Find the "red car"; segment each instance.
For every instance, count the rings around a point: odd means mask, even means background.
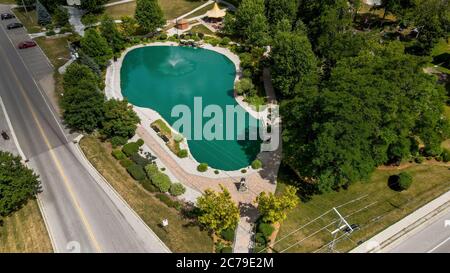
[[[37,45],[36,42],[32,41],[26,41],[19,43],[18,48],[21,49],[27,49],[25,48],[35,47]]]

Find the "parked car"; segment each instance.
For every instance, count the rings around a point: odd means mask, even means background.
[[[21,23],[10,23],[12,24],[8,24],[7,27],[8,30],[12,29],[24,27],[23,26]]]
[[[12,14],[8,13],[2,13],[0,16],[2,21],[3,20],[12,19],[16,17]]]
[[[20,43],[19,42],[18,48],[20,49],[24,49],[32,47],[35,47],[37,45],[36,42],[29,40],[31,41],[24,41]]]

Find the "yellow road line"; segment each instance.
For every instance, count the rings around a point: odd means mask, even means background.
[[[18,85],[26,101],[28,107],[32,114],[32,116],[49,150],[51,157],[55,164],[57,169],[60,174],[67,189],[75,205],[77,211],[87,231],[89,236],[95,247],[97,252],[102,252],[99,244],[94,235],[91,227],[75,196],[74,192],[64,171],[59,160],[54,152],[49,140],[39,121],[30,101],[25,91],[23,86],[17,77],[11,64],[7,58],[5,58],[9,67],[12,72],[14,79]],[[2,55],[5,55],[2,49]]]

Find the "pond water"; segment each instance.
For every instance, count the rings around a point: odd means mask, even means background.
[[[235,66],[232,61],[222,54],[207,49],[170,46],[149,46],[132,50],[125,56],[121,70],[121,88],[123,96],[132,104],[141,107],[150,108],[156,111],[172,126],[181,116],[172,116],[172,111],[175,106],[185,105],[192,112],[189,117],[190,123],[180,129],[180,133],[191,138],[188,143],[191,154],[199,162],[206,163],[213,168],[227,171],[240,169],[248,166],[256,157],[260,150],[260,140],[249,139],[249,131],[254,132],[259,123],[241,107],[237,103],[233,95],[234,82],[236,75]],[[211,127],[217,138],[213,139],[202,134],[204,126],[212,119],[221,120],[220,125]],[[223,115],[212,114],[199,116],[209,105],[216,105],[214,109],[223,110]],[[234,107],[235,111],[227,120],[226,108]],[[236,118],[244,114],[246,119]],[[234,132],[227,134],[227,130]],[[245,140],[238,140],[245,136]]]

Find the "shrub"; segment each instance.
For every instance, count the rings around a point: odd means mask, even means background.
[[[446,149],[443,149],[442,156],[442,160],[445,162],[449,162],[450,160],[450,150]]]
[[[170,190],[171,184],[170,178],[165,174],[160,172],[157,172],[159,173],[153,175],[151,178],[153,185],[155,185],[160,191],[164,193]]]
[[[412,175],[407,172],[401,172],[398,176],[399,180],[398,181],[399,185],[402,190],[407,190],[411,185],[413,180],[412,179]]]
[[[258,232],[259,232],[264,235],[264,236],[266,239],[266,241],[268,241],[267,239],[271,236],[274,230],[274,228],[271,224],[267,223],[260,223],[258,226]]]
[[[143,187],[143,188],[152,193],[159,192],[159,190],[154,186],[150,180],[146,179],[140,182]]]
[[[120,165],[124,167],[125,168],[126,168],[134,164],[133,161],[129,160],[131,159],[126,158],[121,160],[120,161]]]
[[[262,163],[259,159],[255,159],[251,164],[251,167],[254,169],[258,169],[262,168]]]
[[[130,156],[138,152],[139,150],[139,146],[138,144],[134,142],[130,142],[130,143],[125,144],[122,149],[123,152],[128,156]]]
[[[170,197],[163,193],[160,193],[156,194],[156,196],[158,199],[169,207],[174,208],[177,210],[181,210],[182,206],[183,205],[179,202],[171,199]]]
[[[174,196],[179,196],[185,193],[186,192],[186,188],[180,183],[174,183],[170,186],[169,191],[169,193]]]
[[[255,238],[255,242],[261,246],[266,246],[267,242],[266,237],[261,233],[256,233]]]
[[[220,45],[224,46],[228,45],[231,41],[230,38],[226,37],[225,37],[220,41]]]
[[[146,167],[147,165],[151,164],[151,161],[148,159],[141,156],[140,154],[136,153],[129,158],[133,161],[133,162],[142,167]]]
[[[248,171],[245,169],[243,169],[242,168],[241,173],[246,173]]]
[[[242,78],[238,83],[237,81],[235,88],[236,92],[238,95],[242,95],[252,93],[255,88],[255,87],[251,79],[247,78]]]
[[[178,157],[182,158],[186,158],[188,155],[188,151],[186,149],[182,149],[178,152],[177,156],[178,154]]]
[[[205,35],[203,34],[205,33],[200,33],[202,32],[198,33],[198,37],[201,39],[203,39]]]
[[[110,139],[110,142],[114,148],[120,146],[125,145],[127,143],[127,139],[119,136],[115,136]]]
[[[50,30],[45,33],[47,37],[48,36],[52,36],[57,34],[56,33],[54,30]]]
[[[228,228],[226,229],[221,232],[221,236],[224,240],[232,242],[234,241],[235,231],[235,230],[231,228]]]
[[[216,174],[219,174],[219,170],[214,170],[215,175]]]
[[[144,140],[140,139],[139,138],[136,142],[136,144],[140,147],[144,145]]]
[[[145,179],[146,177],[146,175],[144,171],[143,167],[136,164],[129,165],[126,169],[128,172],[134,179],[139,181]]]
[[[126,155],[120,150],[113,150],[112,153],[111,153],[114,158],[118,160],[121,160],[126,158]]]
[[[145,170],[149,178],[152,179],[152,178],[155,174],[159,173],[159,170],[156,164],[147,164],[149,165],[145,166]]]
[[[206,163],[202,163],[198,165],[197,170],[200,172],[206,172],[208,168],[208,164]]]
[[[169,36],[165,33],[162,33],[159,37],[160,40],[166,40],[168,37]]]
[[[416,157],[414,161],[419,164],[423,163],[424,159],[424,157],[418,156],[420,157]]]
[[[225,246],[227,247],[223,247],[221,250],[221,253],[233,253],[232,248],[229,246]]]

